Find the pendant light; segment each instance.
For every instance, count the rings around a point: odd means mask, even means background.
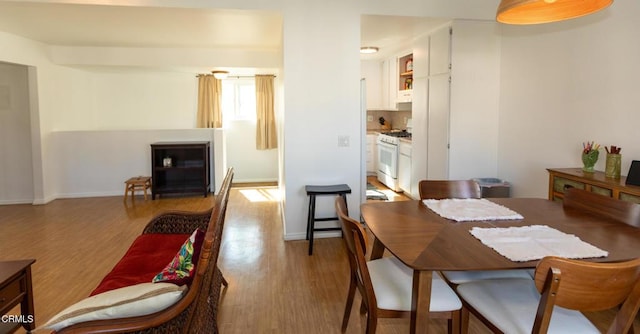
[[[596,12],[609,6],[614,0],[502,0],[498,8],[496,19],[499,22],[507,24],[516,24],[521,25],[547,23],[575,18],[587,15]]]

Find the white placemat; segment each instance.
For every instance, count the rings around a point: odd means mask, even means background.
[[[583,241],[576,236],[571,234],[567,234],[545,225],[534,225],[530,226],[501,228],[489,228],[473,227],[469,232],[483,243],[505,257],[513,261],[522,262],[541,259],[546,256],[557,256],[576,259],[583,258],[587,258],[604,257],[608,256],[608,252],[600,249],[590,244]]]
[[[441,200],[427,199],[422,201],[427,207],[439,215],[445,218],[457,221],[471,221],[494,220],[506,220],[523,219],[523,216],[512,210],[503,206],[484,199],[443,199]]]

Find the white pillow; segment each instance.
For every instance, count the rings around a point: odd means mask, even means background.
[[[89,297],[67,308],[56,315],[42,327],[57,331],[74,324],[89,321],[133,317],[155,313],[168,307],[180,300],[186,290],[186,285],[180,286],[170,283],[143,283],[109,291]]]

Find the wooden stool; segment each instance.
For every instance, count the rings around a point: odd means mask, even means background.
[[[137,190],[144,191],[144,196],[145,202],[147,199],[147,191],[151,186],[151,177],[141,176],[133,177],[125,181],[125,189],[124,200],[125,202],[130,191],[132,200],[134,200],[134,192]]]
[[[320,231],[341,230],[341,227],[315,228],[315,221],[336,221],[340,219],[337,217],[315,218],[315,211],[316,195],[337,195],[342,196],[345,201],[345,206],[347,201],[346,194],[352,193],[349,186],[345,184],[339,184],[337,185],[325,185],[321,186],[313,185],[308,185],[304,187],[309,198],[309,206],[307,224],[306,239],[309,240],[309,247],[308,254],[312,256],[313,248],[313,241],[314,231]]]

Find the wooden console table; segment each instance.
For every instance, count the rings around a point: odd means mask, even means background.
[[[564,195],[564,189],[567,187],[574,187],[614,198],[637,203],[640,203],[640,186],[626,185],[626,177],[622,176],[618,179],[607,178],[604,173],[600,171],[596,171],[592,173],[583,172],[581,168],[549,168],[549,199],[561,201]]]
[[[17,316],[15,320],[8,317],[3,317],[0,323],[0,333],[12,333],[21,326],[25,328],[28,332],[35,329],[34,309],[31,274],[31,266],[35,261],[33,258],[28,260],[6,261],[0,261],[0,316],[6,315],[12,308],[19,304],[21,305],[21,316]]]

